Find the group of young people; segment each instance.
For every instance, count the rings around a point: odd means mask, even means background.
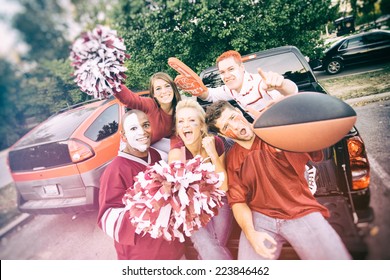
[[[350,259],[351,257],[341,239],[326,219],[329,215],[328,209],[318,203],[309,189],[305,174],[305,166],[308,161],[322,161],[322,152],[308,153],[296,153],[283,151],[268,145],[255,135],[251,124],[238,108],[232,107],[228,101],[232,99],[253,117],[277,98],[298,92],[297,85],[278,73],[259,71],[259,75],[246,72],[240,54],[235,51],[227,51],[215,60],[224,85],[217,88],[208,88],[198,97],[213,103],[205,111],[195,99],[182,99],[178,89],[171,76],[160,72],[150,78],[150,97],[140,97],[124,86],[115,95],[124,105],[132,109],[124,115],[120,128],[121,136],[125,146],[105,170],[101,178],[99,202],[98,224],[104,232],[113,238],[118,259],[185,259],[185,245],[176,240],[169,241],[135,233],[122,199],[127,189],[132,187],[136,175],[162,158],[161,150],[168,153],[167,162],[188,160],[198,155],[211,161],[217,171],[226,174],[221,189],[227,193],[222,207],[206,226],[193,233],[190,238],[201,260],[229,260],[233,257],[226,246],[231,230],[234,217],[242,230],[239,243],[238,259],[278,259],[284,242],[289,242],[301,259]],[[226,153],[223,138],[233,140],[233,145]],[[166,138],[171,141],[167,147]]]

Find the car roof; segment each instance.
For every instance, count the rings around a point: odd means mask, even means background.
[[[93,100],[89,102],[77,104],[63,110],[51,116],[34,128],[19,140],[13,147],[15,149],[40,144],[58,141],[66,141],[72,134],[97,108],[110,100]]]
[[[347,36],[341,38],[335,42],[335,44],[343,40],[350,39],[362,36],[367,34],[374,33],[385,33],[390,34],[390,31],[384,30],[374,29],[365,32],[354,34]]]
[[[334,41],[331,44],[326,50],[325,52],[326,52],[337,47],[343,43],[344,41],[359,37],[367,34],[376,33],[385,33],[390,34],[390,31],[374,29],[375,30],[371,30],[364,32],[345,36]]]
[[[265,50],[248,54],[246,55],[242,55],[242,60],[244,64],[251,61],[252,60],[258,59],[259,57],[263,57],[272,56],[276,54],[293,52],[294,53],[300,53],[300,51],[297,47],[293,46],[280,46],[282,47],[278,47]],[[216,65],[204,69],[200,74],[201,79],[205,74],[216,70]],[[307,63],[307,61],[300,61],[303,63]],[[297,57],[300,59],[301,55]]]

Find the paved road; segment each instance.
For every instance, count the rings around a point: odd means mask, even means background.
[[[79,214],[75,216],[70,214],[48,215],[39,215],[31,216],[32,220],[27,224],[19,226],[17,230],[7,235],[1,239],[0,250],[0,259],[5,260],[116,260],[116,255],[113,244],[113,240],[97,227],[96,223],[97,219],[97,211]]]
[[[370,185],[371,193],[371,206],[374,210],[375,216],[370,234],[366,238],[370,251],[368,259],[375,259],[390,260],[390,202],[390,166],[388,163],[390,156],[390,143],[388,140],[390,137],[390,100],[379,102],[355,108],[358,116],[356,126],[363,138],[365,142],[370,164],[371,176],[371,181]]]

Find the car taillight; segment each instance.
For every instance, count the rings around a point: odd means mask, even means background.
[[[350,160],[350,165],[352,176],[352,190],[360,190],[368,187],[370,183],[370,168],[363,141],[359,136],[355,136],[348,139],[347,142],[348,149]]]
[[[68,147],[70,155],[72,162],[77,163],[85,160],[95,155],[91,147],[87,144],[81,141],[77,140],[69,140],[68,143]]]

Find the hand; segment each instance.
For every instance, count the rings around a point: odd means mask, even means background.
[[[181,61],[174,57],[168,58],[168,64],[180,74],[175,78],[175,82],[179,88],[190,94],[195,96],[199,96],[208,91],[206,86],[205,86],[200,78],[194,71]]]
[[[178,75],[175,79],[174,81],[177,86],[184,91],[194,96],[198,96],[205,92],[203,88],[204,87],[203,83],[199,84],[199,80],[192,78],[194,77],[189,77],[181,75]]]
[[[262,78],[262,80],[261,85],[262,89],[270,91],[275,89],[277,90],[281,89],[284,85],[284,77],[281,75],[277,73],[269,71],[270,72],[265,72],[260,68],[258,68],[258,72]]]
[[[218,158],[218,154],[215,147],[215,138],[212,136],[207,136],[202,139],[202,145],[209,157],[212,159]]]
[[[261,232],[254,230],[247,234],[246,235],[253,248],[256,252],[258,254],[265,258],[272,259],[276,258],[275,257],[276,246],[277,244],[274,238],[267,233],[265,232]],[[267,246],[266,243],[270,243],[271,245],[272,246]]]

